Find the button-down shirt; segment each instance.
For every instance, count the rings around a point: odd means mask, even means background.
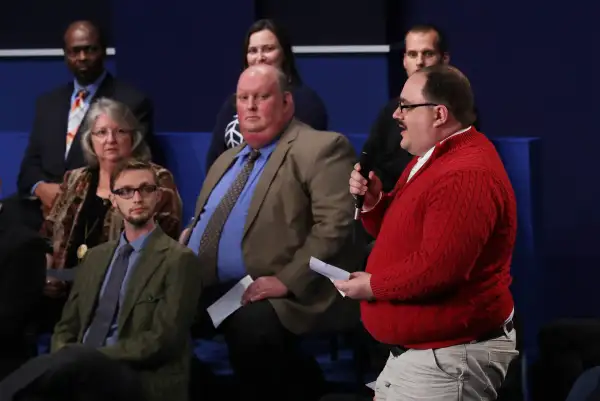
[[[256,186],[271,154],[278,143],[274,142],[260,149],[260,156],[256,161],[247,182],[230,214],[223,228],[218,247],[217,270],[217,275],[220,281],[238,280],[247,275],[242,250],[242,239],[247,215]],[[198,253],[202,236],[209,220],[222,199],[241,171],[252,149],[246,145],[236,156],[235,160],[230,169],[226,172],[210,194],[204,209],[194,227],[187,246],[194,252]]]

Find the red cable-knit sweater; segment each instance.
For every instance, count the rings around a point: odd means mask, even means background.
[[[511,282],[510,265],[515,241],[517,224],[516,204],[513,189],[503,165],[492,143],[482,134],[472,128],[464,133],[456,135],[437,145],[431,157],[407,183],[408,175],[416,162],[416,158],[408,165],[392,193],[384,195],[376,208],[362,215],[363,226],[377,240],[368,261],[366,271],[372,274],[371,285],[376,300],[361,303],[362,320],[367,330],[380,342],[418,349],[440,348],[472,341],[493,330],[499,329],[511,313],[514,304],[509,288]]]

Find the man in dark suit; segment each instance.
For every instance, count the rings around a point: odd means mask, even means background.
[[[134,113],[144,128],[146,139],[153,152],[155,162],[160,158],[153,134],[153,108],[150,99],[131,86],[118,80],[105,70],[106,43],[98,27],[87,21],[76,21],[69,26],[64,37],[64,50],[66,64],[74,76],[74,81],[42,95],[37,99],[35,117],[27,148],[22,162],[18,178],[18,196],[7,200],[6,207],[19,214],[29,227],[37,230],[41,225],[43,217],[40,208],[49,209],[58,192],[65,171],[85,166],[80,140],[81,123],[91,103],[98,97],[108,97],[126,104]]]
[[[392,117],[399,104],[398,98],[392,98],[382,109],[378,115],[372,127],[368,138],[363,148],[372,158],[373,169],[381,180],[383,184],[383,191],[390,192],[393,188],[407,164],[411,161],[412,156],[400,147],[402,129],[397,121]],[[405,35],[404,44],[403,65],[406,75],[409,76],[424,67],[439,64],[448,64],[450,56],[446,39],[440,29],[431,25],[415,25]]]
[[[0,380],[17,368],[31,356],[31,348],[26,333],[29,323],[33,320],[37,304],[41,300],[45,279],[45,255],[47,246],[42,238],[34,231],[23,226],[3,212],[3,207],[0,203],[0,328]]]
[[[52,352],[78,344],[95,348],[110,358],[122,362],[138,373],[149,401],[184,401],[188,400],[189,370],[191,351],[190,329],[203,283],[199,261],[195,254],[166,235],[155,223],[153,213],[161,195],[156,176],[150,164],[131,160],[116,170],[111,178],[112,204],[123,216],[125,228],[120,240],[107,242],[88,251],[77,270],[74,285],[52,338]]]

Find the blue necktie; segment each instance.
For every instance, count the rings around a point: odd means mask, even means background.
[[[118,306],[121,288],[123,282],[128,268],[129,260],[130,256],[133,251],[133,247],[129,244],[125,244],[119,250],[119,254],[115,259],[110,276],[103,293],[100,299],[87,335],[83,343],[96,348],[103,346],[110,329],[113,323]]]

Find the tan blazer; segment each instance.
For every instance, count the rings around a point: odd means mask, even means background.
[[[148,238],[134,267],[118,318],[118,341],[113,345],[98,349],[109,357],[126,363],[139,373],[149,401],[161,401],[165,400],[188,401],[189,366],[191,351],[190,329],[195,313],[202,286],[199,260],[195,254],[169,237],[157,226]],[[116,240],[107,242],[89,250],[79,267],[72,291],[62,313],[62,317],[54,330],[51,347],[53,353],[69,344],[81,343],[85,332],[90,325],[104,278],[118,244]]]
[[[335,329],[339,322],[323,318],[342,297],[329,280],[311,271],[307,265],[311,256],[336,264],[350,271],[358,270],[362,261],[355,252],[359,247],[352,244],[353,201],[348,189],[349,175],[356,160],[356,155],[348,139],[339,133],[317,131],[294,119],[280,138],[263,171],[256,188],[249,208],[242,243],[244,261],[251,278],[276,275],[292,293],[288,297],[270,300],[283,325],[293,333],[302,334],[316,329],[323,330]],[[197,201],[195,216],[191,226],[195,224],[211,193],[224,174],[234,162],[234,157],[244,146],[240,146],[224,152],[214,163],[207,175]],[[204,272],[208,284],[216,281],[216,271]]]

